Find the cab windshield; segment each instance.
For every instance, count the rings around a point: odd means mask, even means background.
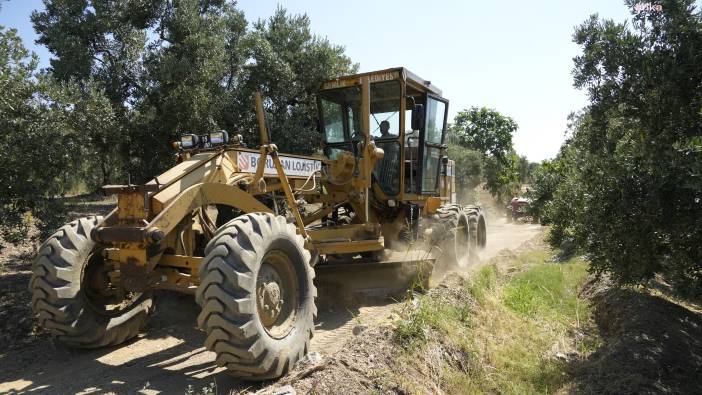
[[[385,81],[370,84],[370,134],[376,145],[385,151],[385,157],[375,165],[374,177],[386,194],[393,195],[399,193],[399,155],[400,147],[398,139],[400,134],[400,124],[401,86],[399,81]],[[356,86],[327,90],[320,92],[320,109],[321,123],[325,136],[325,155],[331,159],[336,159],[342,151],[355,153],[356,148],[354,142],[362,141],[361,126],[361,86]]]
[[[353,86],[344,88],[322,91],[320,95],[321,103],[321,116],[327,144],[350,142],[353,138],[360,138],[361,94],[361,86]],[[395,139],[399,136],[400,126],[400,108],[401,94],[400,83],[396,81],[372,83],[370,89],[370,125],[371,139]]]

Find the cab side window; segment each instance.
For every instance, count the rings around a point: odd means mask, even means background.
[[[422,193],[432,193],[436,191],[439,172],[441,145],[443,136],[446,108],[446,103],[429,97],[427,101],[425,131],[425,145],[423,157],[422,180]]]

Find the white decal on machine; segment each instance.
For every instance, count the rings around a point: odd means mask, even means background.
[[[291,176],[302,176],[306,177],[317,171],[321,170],[321,161],[309,159],[290,157],[279,155],[280,161],[286,175]],[[242,152],[238,152],[238,158],[237,160],[240,172],[255,172],[259,162],[260,154],[256,153]],[[271,175],[276,175],[277,173],[274,165],[272,159],[268,156],[264,170],[264,174]]]

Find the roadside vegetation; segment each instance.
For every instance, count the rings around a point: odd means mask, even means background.
[[[523,253],[504,265],[489,265],[472,274],[463,287],[472,303],[457,305],[431,293],[419,299],[419,307],[408,312],[395,329],[396,340],[404,347],[407,360],[425,359],[424,354],[437,343],[448,349],[458,350],[458,354],[465,358],[464,362],[453,364],[446,360],[440,367],[442,379],[439,384],[447,393],[553,393],[568,381],[567,361],[575,356],[582,357],[591,352],[597,343],[597,337],[584,335],[590,311],[589,304],[577,295],[587,276],[587,263],[577,257],[560,263],[548,262],[550,255],[547,250],[541,249]]]
[[[487,266],[408,301],[394,327],[369,329],[350,350],[351,356],[304,380],[312,389],[328,375],[330,392],[348,390],[468,393],[638,392],[691,392],[702,387],[702,321],[698,302],[702,294],[702,13],[694,0],[660,0],[657,8],[641,9],[639,0],[624,1],[632,15],[625,21],[606,20],[594,15],[575,28],[573,40],[581,49],[573,64],[573,84],[588,94],[589,104],[571,115],[565,142],[557,156],[536,166],[515,152],[511,138],[518,127],[516,121],[494,109],[476,106],[460,111],[450,126],[447,154],[456,161],[456,182],[466,197],[480,187],[504,202],[530,184],[531,215],[549,226],[548,243],[566,253],[583,255],[555,262],[549,249],[539,248]],[[251,148],[258,144],[251,96],[262,89],[275,143],[284,151],[307,154],[319,148],[314,92],[321,81],[359,70],[342,47],[312,33],[307,15],[291,15],[281,7],[267,20],[249,21],[235,2],[194,0],[114,2],[74,0],[45,0],[45,7],[31,16],[39,41],[52,55],[50,68],[39,70],[37,56],[26,49],[15,28],[0,26],[0,220],[0,246],[41,240],[72,216],[71,211],[105,212],[114,201],[91,202],[101,184],[141,183],[173,164],[169,144],[179,133],[220,129],[242,134]],[[0,343],[17,348],[37,337],[27,303],[27,264],[31,246],[0,250],[0,320],[8,324]]]
[[[631,18],[624,22],[600,19],[596,14],[576,28],[573,39],[581,48],[582,53],[574,59],[574,85],[588,92],[590,103],[583,110],[572,115],[567,140],[556,158],[543,163],[535,172],[530,190],[533,201],[533,214],[551,225],[550,241],[552,245],[570,249],[581,249],[588,254],[595,272],[609,274],[619,285],[648,284],[661,275],[682,295],[702,296],[702,188],[702,73],[699,66],[702,61],[702,13],[693,0],[663,0],[659,10],[640,11],[636,1],[626,1],[631,10]]]

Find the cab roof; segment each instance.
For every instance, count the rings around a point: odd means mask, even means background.
[[[431,81],[425,80],[403,67],[392,68],[362,73],[338,77],[327,81],[322,84],[321,90],[334,89],[358,84],[361,77],[369,76],[372,82],[395,80],[403,80],[416,89],[428,92],[438,96],[442,96],[442,91],[437,87],[431,84]]]

